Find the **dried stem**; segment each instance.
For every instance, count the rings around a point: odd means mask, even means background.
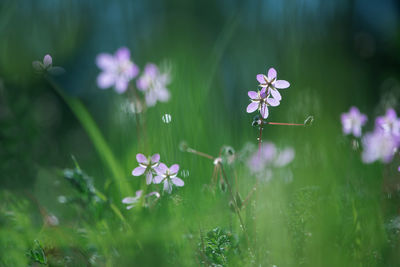
[[[187,148],[186,151],[190,153],[198,155],[209,159],[213,160],[216,159],[212,156],[208,154],[201,152],[198,151],[191,148]]]
[[[248,194],[244,201],[243,200],[242,209],[244,209],[245,208],[247,203],[256,190],[257,190],[258,182],[257,182],[252,189]]]
[[[305,124],[304,123],[300,124],[294,123],[287,123],[271,122],[267,122],[263,121],[263,124],[274,125],[279,125],[294,126],[305,126]]]

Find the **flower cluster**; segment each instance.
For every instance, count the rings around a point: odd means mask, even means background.
[[[105,89],[112,87],[120,94],[124,93],[128,88],[129,83],[139,74],[139,69],[135,63],[130,59],[130,52],[128,48],[124,47],[118,49],[114,55],[106,53],[101,53],[97,56],[96,61],[97,66],[102,70],[97,79],[98,88]],[[145,102],[148,107],[154,106],[157,102],[167,102],[170,98],[170,93],[166,86],[171,82],[169,72],[162,73],[156,65],[152,63],[148,63],[145,67],[143,73],[138,78],[136,82],[137,89],[143,93]]]
[[[261,116],[265,119],[268,117],[269,113],[268,106],[278,106],[282,98],[280,93],[279,93],[278,89],[284,89],[290,87],[290,82],[283,80],[277,80],[277,73],[274,68],[270,68],[267,75],[262,74],[258,74],[256,77],[259,84],[261,90],[257,91],[249,91],[248,93],[251,103],[247,107],[246,112],[251,113],[257,110],[260,112]]]
[[[363,114],[355,107],[351,107],[349,113],[342,113],[341,118],[344,135],[352,134],[355,137],[362,137],[361,139],[363,148],[362,155],[362,161],[366,163],[371,163],[379,160],[385,163],[390,163],[400,144],[400,118],[398,118],[395,110],[391,108],[387,110],[385,115],[376,118],[375,122],[374,131],[366,133],[363,137],[361,127],[364,126],[367,121],[367,116]]]
[[[295,156],[295,152],[293,148],[288,147],[283,149],[279,149],[273,144],[275,143],[267,142],[263,143],[259,150],[252,149],[250,148],[249,150],[253,151],[247,160],[247,165],[251,172],[261,179],[265,180],[269,180],[272,176],[272,172],[274,168],[280,168],[285,166],[292,162]]]
[[[180,168],[178,164],[174,164],[168,168],[164,163],[160,162],[160,156],[161,155],[157,154],[147,157],[139,152],[136,157],[139,166],[135,168],[132,172],[132,176],[139,176],[144,175],[146,178],[146,185],[157,184],[163,183],[163,190],[169,194],[171,194],[174,185],[175,186],[180,187],[184,186],[184,181],[177,177],[179,169]],[[143,190],[136,191],[136,197],[128,197],[124,198],[122,202],[129,205],[127,208],[129,209],[135,206],[143,196]],[[148,198],[152,196],[159,198],[160,194],[157,192],[151,192],[144,197]]]

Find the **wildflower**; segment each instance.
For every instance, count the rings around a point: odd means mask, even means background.
[[[257,110],[259,110],[261,115],[265,120],[269,115],[268,106],[277,106],[281,103],[279,101],[273,98],[270,98],[266,88],[262,88],[261,91],[256,92],[254,91],[250,91],[249,90],[248,95],[250,98],[251,102],[247,107],[247,113],[251,113]]]
[[[385,116],[381,116],[376,118],[375,123],[377,131],[378,130],[380,130],[387,134],[396,136],[400,136],[400,120],[397,116],[396,112],[394,109],[390,108],[386,112]]]
[[[254,173],[261,171],[267,165],[272,163],[277,153],[277,149],[273,143],[267,142],[268,143],[263,143],[261,147],[259,152],[255,151],[249,159],[247,163],[251,171]]]
[[[127,204],[128,205],[127,208],[128,210],[136,206],[136,205],[139,201],[142,196],[143,192],[143,190],[139,190],[137,191],[136,192],[136,196],[134,197],[125,197],[122,201],[123,204]],[[148,197],[154,196],[159,199],[160,195],[158,192],[152,192],[146,195],[145,194],[145,198],[150,198]]]
[[[293,161],[295,154],[295,152],[293,148],[288,147],[280,151],[276,158],[275,157],[274,165],[277,167],[281,167],[285,166],[291,162],[292,161]]]
[[[247,164],[251,172],[256,175],[259,179],[263,179],[268,180],[272,177],[273,173],[273,169],[283,167],[287,165],[293,161],[295,154],[294,149],[289,147],[281,150],[277,149],[275,145],[270,142],[263,143],[259,151],[254,151],[252,155],[247,159]]]
[[[382,161],[383,163],[387,163],[391,161],[396,151],[399,144],[399,138],[395,136],[386,134],[382,131],[376,130],[374,132],[366,134],[363,138],[362,141],[364,149],[362,153],[362,161],[365,163],[371,163],[378,160]]]
[[[277,80],[277,73],[275,69],[273,68],[269,68],[267,76],[263,74],[258,74],[257,77],[258,82],[260,83],[259,86],[268,90],[276,100],[280,101],[282,97],[281,96],[281,95],[277,89],[283,89],[287,88],[291,85],[288,81],[284,80]]]
[[[43,62],[37,61],[33,61],[32,64],[33,68],[38,72],[48,72],[48,73],[56,75],[61,74],[64,72],[65,72],[63,68],[55,66],[52,65],[52,57],[48,54],[44,56]]]
[[[170,76],[168,72],[164,73],[161,73],[156,65],[152,63],[148,63],[145,67],[144,71],[137,81],[137,88],[145,94],[145,99],[147,106],[151,107],[155,105],[158,101],[162,102],[166,102],[169,100],[170,96],[169,90],[165,87],[170,83]]]
[[[134,176],[139,176],[145,173],[146,173],[146,184],[151,184],[153,180],[153,170],[158,166],[160,158],[160,154],[155,154],[150,157],[152,158],[146,158],[143,154],[139,153],[136,156],[137,161],[139,164],[139,166],[135,168],[132,172],[133,177]]]
[[[116,92],[121,94],[126,91],[129,83],[132,79],[136,77],[139,71],[138,67],[131,61],[130,56],[130,52],[128,48],[124,47],[118,49],[114,55],[106,53],[102,53],[97,56],[96,61],[97,66],[103,71],[100,74],[97,78],[97,85],[102,89],[106,89],[114,85]]]
[[[358,108],[353,106],[354,107],[351,107],[348,113],[342,113],[341,118],[341,120],[343,128],[343,132],[345,135],[352,134],[356,137],[360,137],[361,135],[361,127],[365,124],[367,120],[367,116],[361,113],[360,112]]]
[[[177,177],[176,177],[179,170],[179,165],[175,164],[168,168],[164,163],[160,163],[158,167],[156,169],[157,175],[154,179],[154,183],[157,184],[163,182],[163,190],[170,194],[172,191],[172,186],[174,185],[180,187],[184,186],[184,181]]]

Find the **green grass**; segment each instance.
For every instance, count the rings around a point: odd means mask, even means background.
[[[30,61],[25,50],[10,64],[10,45],[0,44],[0,70],[4,70],[6,94],[14,97],[8,103],[13,114],[11,121],[23,126],[37,123],[37,118],[22,108],[23,112],[16,112],[39,94],[50,94],[61,115],[50,146],[41,146],[44,157],[30,161],[28,178],[18,175],[27,187],[0,189],[0,266],[27,266],[32,259],[25,254],[40,250],[35,240],[40,241],[49,266],[163,266],[197,266],[214,261],[231,266],[395,266],[400,263],[398,231],[389,227],[387,223],[398,215],[399,193],[394,188],[389,198],[385,183],[398,181],[396,163],[384,166],[379,163],[364,165],[360,159],[360,151],[352,151],[350,139],[341,134],[340,113],[355,105],[368,114],[372,123],[374,96],[364,94],[364,87],[372,90],[367,68],[360,69],[343,47],[333,43],[331,39],[311,42],[306,47],[301,37],[283,41],[274,35],[255,37],[253,32],[243,30],[244,21],[238,12],[219,27],[218,38],[209,38],[199,25],[189,23],[178,30],[157,35],[152,43],[140,42],[133,53],[142,69],[146,61],[160,63],[164,58],[172,66],[171,100],[149,109],[138,117],[120,112],[120,106],[129,94],[119,96],[111,89],[107,91],[95,89],[95,81],[70,74],[49,82],[33,77],[25,68]],[[312,127],[266,126],[263,132],[263,141],[273,141],[279,147],[292,146],[296,152],[294,162],[275,173],[270,182],[258,182],[257,189],[240,212],[248,235],[248,241],[236,213],[229,207],[230,193],[211,186],[214,166],[212,160],[181,151],[178,146],[183,140],[195,149],[216,157],[224,145],[232,146],[238,154],[248,142],[256,145],[258,129],[251,127],[253,115],[244,112],[248,102],[247,91],[257,88],[256,75],[271,65],[275,65],[281,78],[291,81],[291,87],[284,91],[281,106],[271,109],[270,121],[301,123],[311,114],[316,118]],[[138,190],[161,191],[158,185],[145,186],[144,177],[132,177],[131,172],[137,165],[135,157],[138,152],[148,155],[160,152],[162,162],[170,165],[176,163],[189,172],[184,187],[174,190],[171,195],[164,194],[152,208],[137,207],[127,211],[120,200]],[[224,165],[228,179],[244,199],[257,183],[242,160],[230,165]],[[75,157],[82,171],[93,178],[96,195],[84,195],[63,177],[63,169],[76,167],[70,155]],[[79,41],[74,48],[77,31],[72,24],[65,49],[58,49],[61,58],[76,60],[73,51],[79,51]],[[53,212],[59,220],[59,226],[51,226],[45,222]],[[71,203],[57,203],[59,195],[75,198]],[[94,65],[78,70],[84,73],[97,72]],[[167,113],[173,117],[170,124],[163,123],[161,117]],[[40,126],[35,132],[39,136],[48,136]],[[0,21],[0,31],[8,19],[14,20],[12,15]],[[65,60],[70,68],[80,68],[79,64]],[[225,247],[214,256],[208,254],[220,247]],[[25,77],[20,82],[12,73]],[[68,137],[76,132],[78,136],[70,141]],[[287,183],[288,173],[292,174],[293,180]],[[23,87],[22,93],[10,90]],[[27,147],[27,158],[33,155]],[[68,84],[68,78],[78,78]],[[11,145],[11,138],[4,142]],[[176,25],[173,19],[168,25]],[[61,59],[54,57],[57,64]]]

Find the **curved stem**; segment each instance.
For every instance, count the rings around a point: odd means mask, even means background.
[[[64,93],[60,86],[57,85],[53,80],[46,76],[46,79],[53,88],[56,91],[69,107],[83,127],[88,135],[104,164],[108,166],[117,184],[121,194],[128,195],[132,192],[129,187],[123,184],[124,176],[124,172],[121,166],[120,166],[113,153],[102,134],[96,123],[88,111],[79,99],[71,97]]]

